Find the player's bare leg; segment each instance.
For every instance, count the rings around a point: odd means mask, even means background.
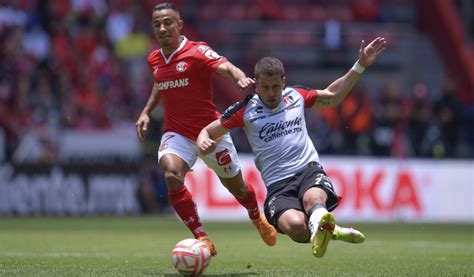
[[[195,203],[190,192],[189,192],[184,184],[184,178],[189,169],[189,167],[186,162],[176,155],[172,154],[165,154],[160,160],[160,165],[163,170],[168,190],[168,194],[170,203],[183,222],[193,234],[195,238],[205,241],[208,246],[212,256],[217,254],[215,247],[208,237],[200,221],[197,211]]]
[[[276,244],[276,240],[277,232],[273,226],[268,223],[263,213],[259,210],[258,205],[253,187],[250,185],[247,186],[244,182],[242,177],[241,170],[237,175],[231,178],[225,178],[219,177],[222,183],[234,196],[239,203],[247,209],[249,217],[254,225],[258,231],[261,237],[267,245],[272,246]]]
[[[308,221],[306,214],[299,210],[292,209],[288,209],[282,213],[278,219],[278,227],[282,232],[290,237],[293,241],[301,243],[308,243],[310,239],[310,236],[307,223]]]

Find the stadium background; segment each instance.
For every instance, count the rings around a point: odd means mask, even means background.
[[[367,243],[354,247],[334,243],[324,259],[325,266],[316,268],[322,275],[397,275],[456,276],[473,274],[474,178],[474,2],[469,0],[236,0],[175,1],[185,22],[183,33],[190,39],[207,41],[218,53],[227,57],[252,77],[254,61],[266,55],[274,55],[283,60],[287,69],[287,83],[322,88],[349,69],[356,59],[360,41],[384,35],[389,45],[378,61],[366,71],[355,89],[338,108],[307,112],[306,118],[309,132],[325,167],[344,200],[335,217],[343,223],[353,222],[368,235]],[[175,242],[190,234],[174,216],[167,202],[165,183],[155,160],[162,124],[162,109],[153,111],[151,128],[142,146],[136,137],[134,124],[148,97],[153,80],[146,63],[147,54],[157,46],[151,28],[151,9],[158,1],[108,0],[0,0],[0,275],[13,276],[142,276],[157,275],[174,276],[168,254]],[[270,249],[257,246],[258,237],[250,226],[243,211],[202,163],[198,163],[185,182],[193,191],[206,227],[220,251],[207,272],[215,276],[232,275],[310,276],[315,264],[305,245],[294,244],[280,235],[277,247]],[[256,186],[258,199],[262,202],[265,192],[253,163],[246,137],[237,129],[232,134],[241,158],[245,179]],[[216,76],[214,96],[219,111],[243,97],[242,93]]]
[[[388,42],[387,49],[376,63],[367,71],[355,89],[338,108],[307,112],[307,120],[310,134],[322,158],[349,198],[355,193],[353,203],[359,212],[348,211],[347,218],[386,220],[449,220],[474,221],[472,202],[473,190],[474,126],[473,1],[371,0],[304,1],[225,1],[221,0],[191,1],[174,1],[186,23],[182,33],[191,39],[207,41],[218,53],[227,57],[251,76],[254,62],[262,56],[275,55],[283,60],[287,69],[287,83],[323,88],[347,70],[355,61],[360,40],[384,35]],[[50,215],[170,213],[164,182],[156,162],[156,154],[161,130],[162,109],[155,110],[145,144],[141,145],[135,137],[134,123],[148,97],[153,80],[145,61],[150,50],[157,47],[150,24],[151,10],[157,1],[99,0],[50,1],[20,0],[0,2],[0,201],[0,215]],[[213,211],[209,194],[203,196],[205,219],[226,218],[229,207],[238,209],[227,202],[226,192],[212,178],[200,179],[199,174],[210,174],[199,163],[194,174],[216,195],[218,209]],[[242,92],[216,76],[215,97],[219,112],[243,97]],[[236,130],[232,135],[252,181],[261,187],[249,154],[250,150],[242,131]],[[432,209],[444,195],[456,189],[462,198],[450,197],[447,205],[455,205],[450,213]],[[387,217],[386,208],[390,205],[395,210]],[[418,205],[427,211],[420,215]]]

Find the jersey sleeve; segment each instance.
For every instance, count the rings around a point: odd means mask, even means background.
[[[305,105],[304,103],[304,107],[306,108],[310,108],[313,107],[317,99],[318,93],[318,91],[314,89],[308,88],[310,87],[298,86],[293,86],[294,89],[303,97]]]
[[[200,42],[198,46],[198,54],[196,55],[199,60],[203,63],[205,69],[212,71],[215,71],[219,65],[223,63],[228,61],[226,57],[222,56],[221,56],[208,45],[204,42]]]
[[[152,72],[156,69],[156,65],[158,61],[158,58],[159,50],[155,50],[151,52],[147,58],[147,62],[149,67]]]
[[[236,128],[245,126],[244,125],[244,116],[247,105],[249,101],[252,97],[254,95],[250,94],[245,98],[245,99],[234,104],[225,110],[220,119],[221,122],[224,127],[228,129]]]

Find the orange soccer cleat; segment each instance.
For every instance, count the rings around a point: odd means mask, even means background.
[[[217,252],[214,245],[211,240],[210,240],[208,236],[203,236],[198,238],[198,240],[200,240],[206,243],[208,247],[212,257],[217,255]]]
[[[261,211],[259,218],[254,220],[255,219],[252,219],[252,223],[254,224],[258,231],[261,237],[268,246],[272,246],[276,244],[277,235],[277,231],[276,230],[273,226],[269,224],[265,217],[263,213]]]

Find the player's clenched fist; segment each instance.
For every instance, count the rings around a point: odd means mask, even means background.
[[[198,140],[197,143],[198,148],[202,155],[206,155],[214,151],[216,147],[216,141],[213,140],[209,138],[206,139]]]

